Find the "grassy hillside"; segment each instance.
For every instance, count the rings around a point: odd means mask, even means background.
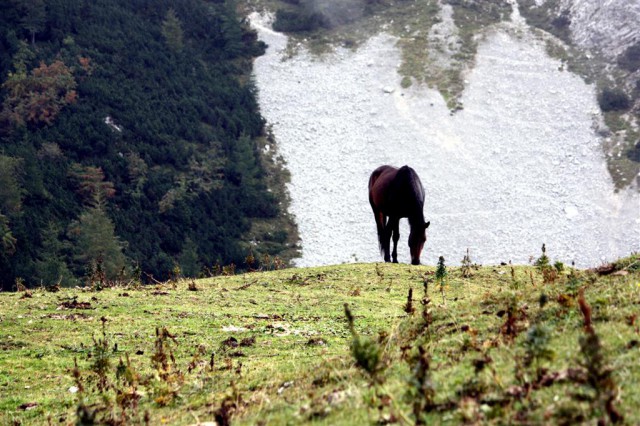
[[[605,275],[550,266],[544,257],[537,266],[437,268],[386,264],[363,264],[259,272],[194,281],[184,280],[148,286],[89,289],[35,290],[0,294],[0,424],[94,424],[189,424],[217,420],[219,424],[339,424],[480,422],[485,423],[573,423],[587,419],[612,419],[622,415],[629,424],[640,422],[638,304],[640,300],[640,257],[622,260]],[[406,306],[409,290],[413,290],[411,306]],[[353,319],[350,325],[345,312],[345,303]]]

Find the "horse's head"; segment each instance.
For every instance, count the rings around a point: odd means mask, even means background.
[[[409,238],[409,244],[411,257],[411,261],[412,265],[420,265],[420,256],[427,238],[426,237],[426,230],[429,226],[431,222],[426,222],[424,226],[416,227],[411,227]]]

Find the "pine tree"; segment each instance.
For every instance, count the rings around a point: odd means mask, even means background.
[[[0,252],[1,254],[10,255],[15,252],[15,247],[17,240],[13,235],[9,226],[7,217],[1,214],[0,215],[0,244],[1,248]]]
[[[126,261],[123,251],[124,245],[115,234],[115,226],[106,211],[107,200],[115,194],[113,184],[105,179],[101,168],[91,167],[81,167],[77,166],[72,174],[79,180],[79,192],[84,195],[87,206],[78,219],[69,226],[69,236],[75,242],[73,258],[81,273],[82,268],[86,269],[100,260],[108,279],[114,279],[120,272],[125,265]]]
[[[35,38],[36,34],[44,30],[47,17],[46,12],[46,6],[44,0],[14,0],[22,15],[21,22],[20,21],[22,28],[29,32],[31,39],[31,45],[35,44]]]
[[[162,24],[162,33],[169,48],[174,52],[181,52],[184,46],[184,42],[183,39],[184,35],[181,22],[173,9],[169,9]]]
[[[191,239],[187,237],[184,244],[179,260],[180,268],[184,277],[193,278],[197,277],[199,270],[199,266],[197,250],[197,246]]]
[[[10,218],[15,216],[21,211],[23,189],[20,184],[19,179],[22,164],[21,160],[6,156],[0,154],[0,252],[6,255],[10,255],[14,253],[17,241],[12,233],[10,225]]]
[[[36,262],[36,277],[41,285],[49,286],[57,283],[68,284],[73,283],[73,276],[68,267],[65,261],[65,243],[60,239],[61,235],[61,229],[52,222],[44,230],[42,234],[42,249]]]
[[[108,279],[114,279],[125,265],[126,261],[123,252],[123,244],[115,234],[115,226],[101,206],[87,208],[73,224],[69,228],[69,235],[75,243],[73,259],[79,267],[85,270],[92,264],[102,259],[104,270]]]

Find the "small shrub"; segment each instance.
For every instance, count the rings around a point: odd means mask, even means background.
[[[587,379],[585,384],[596,394],[592,397],[588,397],[591,403],[593,412],[596,413],[604,411],[607,415],[612,423],[623,423],[624,417],[619,410],[615,407],[615,403],[618,398],[618,387],[614,380],[613,369],[609,364],[605,351],[600,339],[593,326],[590,307],[586,301],[584,295],[584,289],[580,289],[578,301],[583,318],[585,335],[579,339],[580,349],[583,359],[579,362],[587,373]],[[597,424],[606,424],[605,418],[600,418]]]
[[[361,336],[356,332],[354,324],[354,318],[349,308],[348,304],[344,303],[344,307],[349,329],[351,333],[352,337],[351,351],[358,367],[359,367],[369,374],[373,382],[377,382],[382,368],[382,351],[378,343],[371,339]]]
[[[640,42],[639,42],[629,47],[622,53],[618,59],[618,63],[620,67],[631,72],[634,72],[640,69]]]
[[[442,295],[443,299],[443,303],[445,302],[444,295],[444,289],[446,281],[448,274],[445,264],[445,260],[443,256],[440,256],[439,259],[436,271],[435,276],[436,281],[440,284],[440,288]]]
[[[541,365],[545,361],[551,361],[554,356],[554,351],[548,347],[551,339],[551,333],[549,328],[542,324],[535,324],[529,328],[524,342],[525,348],[525,355],[524,362],[526,367],[530,367],[531,365],[535,365],[535,369],[538,380],[541,378],[543,370]]]
[[[616,88],[604,88],[600,93],[598,97],[598,102],[600,107],[603,112],[620,111],[624,111],[628,110],[631,106],[631,101],[629,97],[620,89]]]
[[[478,265],[473,264],[470,257],[470,252],[468,248],[466,252],[466,253],[461,263],[461,272],[463,277],[466,278],[470,278],[473,274],[472,269],[478,269]]]
[[[156,328],[156,338],[154,352],[151,358],[152,365],[155,371],[154,375],[154,379],[151,384],[155,402],[160,406],[165,406],[172,402],[178,395],[180,389],[184,383],[184,375],[177,367],[171,344],[177,345],[177,339],[164,327],[160,328]]]
[[[415,308],[413,306],[413,289],[409,288],[408,292],[407,301],[404,307],[404,312],[411,316],[415,312]]]
[[[640,140],[638,140],[634,146],[634,147],[629,150],[626,154],[627,158],[631,160],[631,161],[640,162]]]
[[[273,25],[273,30],[280,32],[310,32],[323,27],[328,27],[328,24],[322,14],[314,12],[296,11],[292,11],[281,9],[276,10],[276,16]]]
[[[536,260],[535,265],[542,274],[544,283],[552,283],[557,279],[560,266],[552,267],[549,258],[546,254],[546,246],[544,243],[542,246],[542,255]]]
[[[417,355],[410,361],[411,371],[411,375],[409,381],[408,397],[412,402],[412,410],[416,420],[416,425],[423,425],[426,424],[422,414],[433,410],[435,406],[434,402],[435,396],[435,386],[432,380],[431,373],[431,357],[424,346],[419,346]]]

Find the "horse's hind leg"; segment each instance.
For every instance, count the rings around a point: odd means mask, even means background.
[[[400,237],[399,232],[399,218],[390,218],[388,226],[392,233],[393,239],[393,250],[392,255],[393,263],[398,263],[397,254],[397,245]]]

